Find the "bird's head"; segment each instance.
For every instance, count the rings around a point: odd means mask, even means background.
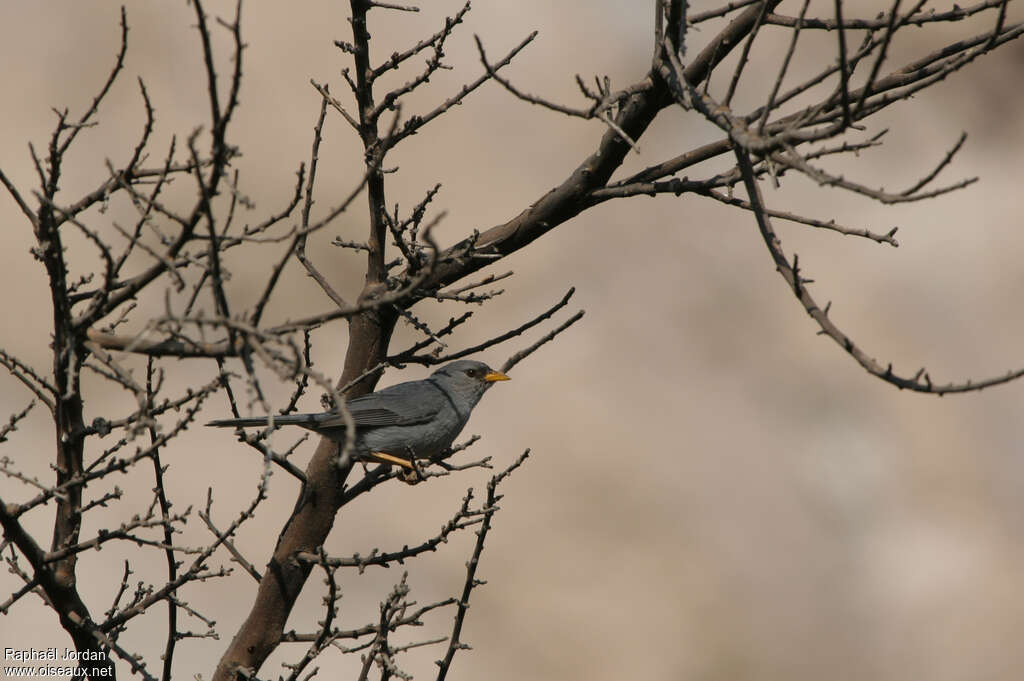
[[[431,377],[446,389],[453,396],[457,395],[468,401],[471,408],[485,392],[494,382],[510,380],[508,376],[501,372],[491,369],[486,363],[470,360],[459,360],[450,363],[436,370]]]

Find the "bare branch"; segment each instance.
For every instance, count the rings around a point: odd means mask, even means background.
[[[759,229],[780,274],[792,290],[807,312],[818,325],[823,333],[831,338],[869,373],[899,388],[940,395],[975,391],[1012,381],[1024,375],[1024,368],[1011,371],[1004,375],[976,381],[969,380],[962,383],[934,384],[927,372],[922,369],[909,378],[894,373],[891,363],[885,366],[865,353],[851,338],[832,322],[826,310],[821,309],[809,292],[797,269],[796,260],[791,266],[781,249],[781,243],[772,228],[768,216],[764,211],[760,193],[747,152],[738,146],[735,151],[758,225]]]
[[[484,515],[477,536],[477,540],[471,557],[467,564],[467,573],[462,593],[458,602],[447,651],[444,658],[436,662],[439,667],[437,681],[444,681],[457,652],[468,647],[461,640],[461,634],[473,589],[484,583],[476,578],[476,573],[493,516],[498,508],[497,504],[503,496],[497,494],[497,489],[501,482],[525,461],[530,452],[527,450],[506,469],[492,477],[488,484]]]
[[[462,86],[459,92],[430,111],[421,115],[414,115],[388,140],[387,147],[393,147],[407,137],[418,132],[421,128],[464,100],[471,93],[492,77],[486,73],[468,84]],[[499,70],[510,63],[512,59],[536,37],[536,31],[529,35],[491,67],[494,71]]]

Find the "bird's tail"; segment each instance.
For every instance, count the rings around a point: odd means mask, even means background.
[[[215,427],[239,427],[262,426],[267,425],[268,421],[267,417],[252,417],[248,418],[228,419],[223,419],[211,421],[205,425]]]
[[[221,419],[208,422],[206,425],[213,427],[242,427],[267,426],[269,422],[269,417],[253,417],[230,419]],[[279,415],[274,417],[274,421],[275,425],[311,425],[315,423],[314,415],[310,414],[291,414],[289,415]]]

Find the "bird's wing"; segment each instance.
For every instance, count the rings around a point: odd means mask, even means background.
[[[448,399],[444,392],[429,382],[423,381],[416,381],[392,386],[371,394],[350,400],[347,405],[356,426],[414,425],[432,421],[440,410],[448,406]],[[334,414],[331,418],[318,424],[325,427],[336,426],[344,426],[344,419]]]

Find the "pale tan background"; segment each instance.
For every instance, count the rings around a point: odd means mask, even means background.
[[[600,679],[977,681],[1017,679],[1024,671],[1019,632],[1024,628],[1024,458],[1020,449],[1022,382],[975,395],[940,398],[902,393],[868,376],[814,328],[776,273],[749,217],[692,197],[621,201],[590,212],[494,268],[518,272],[501,301],[485,308],[457,347],[533,316],[574,284],[587,318],[486,396],[466,432],[486,436],[476,449],[506,463],[531,446],[531,461],[511,479],[480,570],[489,583],[475,595],[464,638],[475,647],[456,660],[454,679]],[[847,169],[869,184],[905,188],[936,162],[964,128],[972,135],[946,181],[980,174],[982,183],[940,200],[891,210],[795,179],[765,195],[770,204],[881,231],[899,224],[900,249],[778,224],[785,248],[798,251],[818,297],[834,300],[833,315],[872,354],[911,374],[923,363],[936,381],[984,377],[1024,364],[1020,305],[1024,276],[1020,212],[1024,45],[1015,44],[886,115],[890,143]],[[443,182],[441,243],[507,219],[566,175],[604,132],[599,124],[570,121],[518,102],[492,84],[405,144],[395,159],[403,172],[388,179],[391,199],[408,208],[436,181]],[[244,219],[253,222],[284,205],[299,163],[307,159],[319,99],[308,80],[328,81],[340,94],[343,58],[330,41],[349,37],[342,3],[253,3],[244,7],[245,65],[242,105],[229,140],[241,147],[242,184],[258,207]],[[525,89],[572,103],[574,74],[609,74],[617,86],[632,82],[649,64],[652,2],[479,2],[447,51],[455,67],[412,103],[423,111],[479,72],[471,35],[479,32],[494,57],[537,27],[542,34],[509,72]],[[112,3],[7,2],[0,5],[0,37],[4,58],[0,166],[27,192],[33,180],[26,139],[44,149],[56,105],[80,112],[105,76],[117,45],[117,7]],[[126,72],[65,171],[67,198],[99,182],[105,158],[124,159],[143,123],[135,76],[144,76],[157,111],[160,144],[207,121],[207,111],[193,16],[182,1],[129,6],[130,46]],[[341,517],[326,547],[335,554],[391,548],[429,536],[454,511],[465,489],[487,479],[479,471],[413,488],[391,484]],[[253,493],[260,464],[226,432],[196,429],[165,455],[177,508],[204,503],[207,485],[215,489],[215,515],[224,526]],[[45,369],[50,311],[42,268],[29,256],[30,231],[7,197],[0,199],[1,290],[7,293],[1,345]],[[471,535],[413,566],[411,584],[421,604],[458,592]],[[230,636],[248,607],[255,583],[242,576],[183,592]],[[0,647],[67,646],[53,614],[27,600],[0,622]],[[241,536],[251,558],[261,565],[294,501],[293,481],[275,474],[268,502]],[[695,116],[672,113],[655,123],[633,168],[718,135]],[[340,119],[331,116],[321,157],[321,187],[346,193],[359,176],[355,141]],[[420,14],[378,18],[372,43],[377,59],[431,31],[458,3],[437,2]],[[341,619],[352,627],[376,619],[376,604],[401,574],[395,568],[346,583]],[[127,554],[111,548],[81,560],[90,606],[98,616],[109,606]],[[38,413],[0,451],[47,480],[51,430]],[[325,310],[329,303],[293,270],[271,312],[277,319]],[[209,675],[226,641],[202,640],[179,644],[175,676]],[[139,619],[121,641],[159,666],[163,610]],[[86,526],[86,534],[145,509],[149,479],[141,471],[116,483],[139,492]],[[319,263],[350,296],[357,290],[360,261],[323,246],[314,249]],[[233,265],[236,308],[250,303],[272,257]],[[318,335],[317,368],[335,375],[345,348],[339,325]],[[315,576],[289,625],[307,632],[322,615]],[[87,415],[116,415],[131,406],[99,384]],[[175,364],[175,386],[211,379],[212,361]],[[406,666],[420,678],[430,678],[439,651],[410,653]],[[350,674],[357,660],[328,655],[319,661],[324,679]],[[0,393],[0,414],[23,408],[27,396],[8,379]],[[136,580],[160,580],[163,556],[135,557]],[[330,235],[362,239],[362,202]],[[273,677],[304,648],[284,645],[261,674]],[[802,73],[833,58],[832,36],[825,36]],[[894,47],[894,61],[929,49],[909,42]],[[749,76],[762,84],[778,63],[778,53]],[[23,499],[28,492],[4,478],[3,498]],[[497,365],[525,339],[483,357]],[[424,375],[412,368],[386,376],[386,383]],[[39,531],[51,523],[52,509],[31,518]],[[458,308],[419,311],[437,322]],[[208,417],[227,413],[224,399],[214,399]],[[706,28],[689,39],[698,48],[712,31]],[[971,29],[956,24],[941,30],[946,37]],[[230,14],[230,4],[217,2],[210,13]],[[5,575],[1,597],[19,585]],[[404,327],[394,348],[414,336]]]

